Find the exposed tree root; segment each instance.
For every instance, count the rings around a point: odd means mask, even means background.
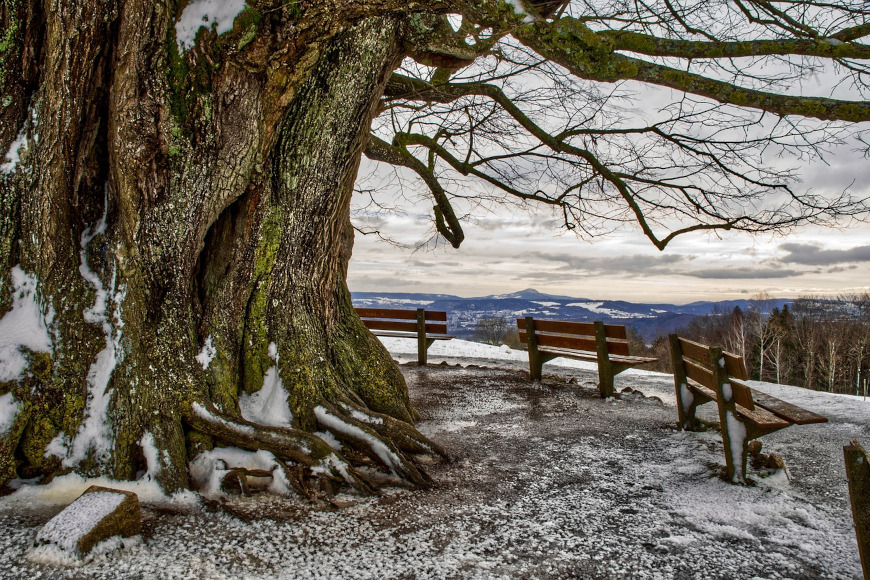
[[[392,441],[401,451],[417,455],[429,455],[441,460],[449,461],[450,457],[444,449],[424,436],[412,425],[384,414],[374,412],[352,402],[344,402],[339,405],[345,412],[355,419],[365,424],[376,431],[379,435]]]
[[[193,428],[226,443],[250,450],[267,450],[278,458],[308,467],[315,476],[342,480],[362,495],[374,495],[375,491],[342,456],[335,452],[325,441],[310,433],[293,429],[271,427],[259,425],[221,413],[212,404],[205,402],[194,402],[186,409],[185,420]],[[294,480],[299,481],[299,477],[289,478],[291,485]]]
[[[431,485],[432,481],[427,474],[418,468],[402,454],[400,450],[387,438],[383,437],[376,431],[364,423],[342,412],[331,406],[321,405],[315,408],[314,413],[319,425],[330,432],[338,439],[352,448],[368,456],[388,469],[392,475],[417,487],[427,487]]]
[[[265,450],[274,454],[291,487],[302,497],[315,499],[318,490],[331,490],[334,483],[346,483],[358,492],[367,495],[375,494],[379,477],[365,476],[352,466],[348,460],[317,435],[296,429],[263,426],[223,413],[209,402],[196,402],[191,404],[185,416],[186,422],[195,430],[211,436],[223,443],[254,451]],[[432,479],[405,454],[426,455],[439,460],[450,459],[441,447],[429,440],[410,424],[370,410],[355,402],[346,400],[335,406],[324,402],[314,408],[314,415],[320,428],[330,433],[350,449],[352,459],[355,453],[369,458],[387,470],[390,479],[415,488],[432,486]],[[312,489],[311,476],[321,482]]]

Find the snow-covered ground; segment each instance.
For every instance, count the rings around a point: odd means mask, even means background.
[[[317,506],[266,494],[208,502],[191,493],[170,500],[161,496],[149,481],[126,483],[143,501],[143,538],[76,568],[53,565],[27,555],[39,529],[93,482],[70,475],[42,488],[25,484],[14,494],[0,499],[0,577],[139,578],[565,578],[861,578],[861,574],[848,500],[841,448],[852,438],[870,443],[870,401],[757,382],[759,389],[829,417],[827,424],[792,427],[762,438],[765,449],[781,454],[789,467],[790,477],[753,472],[754,486],[732,486],[715,477],[724,461],[719,434],[676,432],[672,376],[633,370],[617,376],[617,388],[642,391],[604,402],[597,396],[594,364],[558,360],[547,364],[541,384],[527,380],[526,353],[455,340],[432,345],[429,368],[402,365],[413,400],[423,416],[419,429],[448,448],[456,460],[427,468],[438,486],[424,491],[389,490],[378,499],[339,495],[334,506]],[[400,363],[416,359],[416,341],[400,339],[383,340]]]

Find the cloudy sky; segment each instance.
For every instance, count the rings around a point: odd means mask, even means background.
[[[786,238],[754,237],[739,234],[716,240],[703,235],[685,236],[661,253],[637,233],[620,232],[589,242],[576,239],[572,234],[558,235],[553,224],[545,216],[501,215],[465,228],[468,236],[460,250],[442,247],[415,250],[394,247],[371,236],[357,236],[349,280],[351,291],[370,291],[444,293],[470,297],[509,292],[531,287],[543,292],[593,299],[617,299],[639,302],[686,303],[701,300],[745,298],[764,290],[777,297],[870,290],[870,229],[866,226],[842,231],[809,229]],[[414,244],[429,231],[430,217],[412,214],[377,219],[382,232],[392,234],[398,240]]]
[[[357,197],[352,216],[357,227],[380,232],[400,245],[386,243],[374,235],[357,235],[349,278],[351,291],[444,293],[468,297],[513,292],[527,288],[581,298],[673,303],[744,298],[763,291],[780,298],[870,291],[870,223],[843,223],[840,228],[806,227],[783,236],[725,233],[714,236],[698,233],[678,237],[661,253],[636,228],[626,227],[588,241],[559,229],[559,219],[545,209],[506,207],[467,207],[463,225],[466,236],[461,249],[422,243],[433,238],[432,201],[383,178],[377,181],[377,200],[389,209],[377,212],[363,195]],[[802,182],[793,189],[836,196],[847,190],[856,197],[870,199],[870,162],[852,142],[813,164],[801,163]],[[654,103],[656,107],[674,98],[670,91],[643,88],[644,106]],[[819,76],[815,87],[802,86],[798,92],[826,93],[839,98],[854,96],[824,89],[835,84]],[[365,160],[361,175],[383,172]],[[775,159],[771,163],[797,163]]]
[[[358,227],[378,231],[402,246],[391,245],[374,235],[357,235],[349,278],[351,291],[443,293],[469,297],[511,292],[527,288],[581,298],[675,303],[748,297],[763,290],[777,297],[870,291],[870,224],[858,224],[838,229],[804,228],[787,236],[727,234],[716,237],[701,233],[679,237],[661,253],[637,229],[625,228],[587,242],[558,229],[558,220],[546,212],[503,207],[477,208],[463,222],[467,238],[458,251],[446,245],[416,247],[433,235],[430,201],[415,202],[411,193],[399,194],[387,187],[380,198],[397,209],[375,212],[358,200],[353,219]],[[854,192],[870,196],[870,161],[848,152],[807,170],[802,188],[815,190],[852,187]]]

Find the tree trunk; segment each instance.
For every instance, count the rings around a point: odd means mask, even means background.
[[[388,472],[416,485],[428,482],[405,453],[444,453],[410,426],[415,417],[402,376],[387,352],[354,315],[345,281],[353,238],[348,209],[361,154],[385,80],[401,59],[402,21],[388,16],[340,21],[302,15],[291,3],[263,13],[247,7],[227,34],[200,30],[196,46],[185,52],[176,44],[172,3],[116,0],[42,2],[5,0],[1,15],[10,40],[0,62],[5,108],[0,109],[0,151],[25,135],[17,164],[0,174],[0,273],[0,314],[8,325],[30,311],[30,323],[45,340],[0,344],[0,392],[14,412],[5,432],[0,431],[0,487],[15,477],[51,476],[69,470],[130,480],[147,467],[168,493],[188,486],[187,461],[216,443],[270,451],[307,469],[310,476],[339,477],[363,491],[369,485],[315,431],[331,431],[356,456],[368,455]],[[243,415],[238,399],[274,385],[283,386],[292,417],[277,422]],[[160,465],[146,465],[146,454]]]

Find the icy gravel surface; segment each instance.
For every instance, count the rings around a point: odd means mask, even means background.
[[[771,393],[831,417],[831,423],[790,428],[763,438],[765,449],[783,455],[792,476],[752,474],[757,483],[749,487],[727,485],[716,476],[724,462],[718,433],[678,433],[671,376],[638,372],[618,375],[617,390],[629,387],[643,392],[604,402],[597,397],[595,371],[546,365],[543,383],[530,383],[521,360],[509,361],[494,354],[486,359],[456,361],[424,368],[403,364],[413,401],[423,415],[419,428],[454,454],[454,463],[427,467],[438,487],[424,491],[389,490],[379,499],[340,495],[329,508],[263,494],[220,502],[143,503],[143,541],[74,569],[29,561],[27,552],[39,528],[66,505],[58,499],[53,503],[31,494],[25,503],[12,496],[0,499],[0,578],[326,578],[860,578],[861,573],[847,496],[842,447],[852,436],[870,444],[870,403],[792,388],[761,385]]]

